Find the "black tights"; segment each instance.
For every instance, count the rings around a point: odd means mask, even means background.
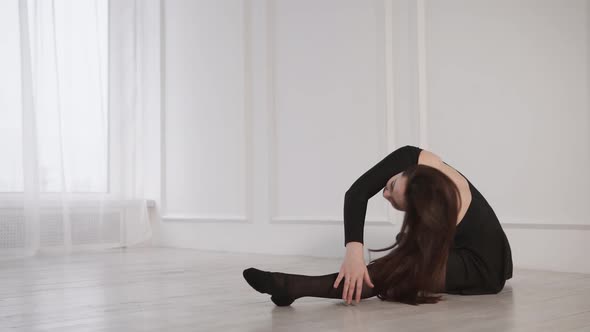
[[[288,306],[295,300],[302,297],[311,297],[332,298],[337,299],[342,297],[345,281],[345,277],[341,280],[337,288],[332,287],[339,273],[334,273],[316,276],[312,276],[304,275],[262,271],[254,268],[249,268],[243,271],[243,275],[249,285],[259,292],[271,295],[271,300],[278,306]],[[361,294],[362,299],[372,297],[377,295],[376,290],[377,286],[374,282],[375,288],[368,287],[363,279],[363,284]],[[370,270],[374,267],[368,265],[369,276],[373,275]],[[357,295],[353,293],[352,301],[355,301]]]

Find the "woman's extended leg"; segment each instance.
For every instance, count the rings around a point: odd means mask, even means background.
[[[247,282],[255,289],[260,292],[272,295],[271,300],[278,306],[288,306],[295,300],[301,297],[342,298],[344,283],[344,278],[340,283],[337,288],[333,288],[338,273],[315,276],[262,271],[254,268],[249,268],[243,271],[243,275]],[[375,289],[368,286],[363,282],[361,297],[363,299],[376,296]],[[367,266],[369,271],[370,277],[373,266]],[[357,298],[354,294],[353,299]]]

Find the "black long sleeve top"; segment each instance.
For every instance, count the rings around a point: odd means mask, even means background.
[[[415,146],[407,145],[393,151],[357,179],[350,187],[345,194],[343,215],[344,219],[345,247],[348,242],[354,241],[364,243],[364,228],[367,205],[368,200],[383,189],[390,178],[400,172],[404,171],[409,167],[418,163],[418,158],[422,149]]]

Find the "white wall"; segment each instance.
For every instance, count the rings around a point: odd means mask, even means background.
[[[344,192],[357,177],[395,148],[411,143],[433,151],[466,175],[492,204],[511,242],[515,266],[556,270],[590,272],[590,264],[582,253],[590,251],[588,210],[590,175],[588,29],[589,18],[588,1],[510,1],[484,0],[411,1],[365,0],[197,1],[163,0],[163,89],[162,162],[160,172],[153,175],[161,180],[157,242],[166,246],[265,253],[340,256],[344,254],[342,211]],[[402,216],[377,196],[370,201],[365,229],[365,247],[376,248],[391,244]]]
[[[588,99],[588,13],[586,0],[561,1],[545,0],[510,1],[445,0],[429,2],[427,18],[428,122],[429,143],[432,149],[446,156],[470,174],[506,221],[590,225],[590,117]],[[482,170],[482,162],[488,167]]]

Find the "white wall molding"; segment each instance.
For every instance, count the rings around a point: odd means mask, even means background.
[[[166,80],[167,76],[166,65],[166,22],[167,24],[166,15],[166,10],[165,1],[161,1],[160,19],[161,23],[160,28],[161,43],[160,58],[161,84],[161,94],[160,98],[161,102],[160,113],[161,125],[160,129],[161,135],[160,156],[161,154],[160,175],[161,180],[160,187],[160,208],[161,220],[164,221],[167,209],[167,199],[165,194],[166,190],[166,160],[167,156],[166,151],[166,100],[167,102],[166,93]]]
[[[426,7],[425,0],[417,0],[416,3],[417,44],[418,78],[418,98],[419,120],[420,125],[419,127],[420,141],[419,143],[422,148],[429,149],[428,142],[428,88],[426,58]]]
[[[551,223],[553,224],[547,223],[528,223],[506,222],[501,225],[507,229],[531,229],[554,230],[581,230],[590,231],[590,225],[584,224],[561,224]]]
[[[590,230],[590,225],[582,223],[570,223],[568,224],[554,223],[523,219],[503,219],[506,221],[499,222],[503,228],[517,229],[521,229],[570,230]],[[319,224],[341,226],[343,225],[343,221],[342,217],[332,216],[281,216],[273,219],[273,224]],[[365,222],[365,226],[382,226],[401,225],[401,222],[394,222],[384,219],[372,219],[368,218]]]
[[[384,64],[385,70],[383,71],[385,76],[385,106],[386,118],[385,125],[386,143],[386,147],[385,156],[397,148],[396,141],[396,124],[397,122],[395,114],[395,88],[394,49],[393,22],[393,5],[392,0],[384,0],[383,5],[383,35],[384,53],[385,59]],[[388,220],[391,224],[396,222],[392,209],[386,205],[386,214]]]
[[[165,164],[166,156],[166,143],[164,130],[166,126],[165,116],[166,110],[166,78],[167,74],[166,69],[166,59],[165,57],[167,48],[165,35],[166,31],[166,21],[165,2],[161,0],[160,5],[160,75],[161,79],[160,92],[160,147],[159,145],[160,153],[160,170],[159,175],[160,177],[159,192],[160,212],[162,218],[165,213],[167,202],[164,192],[165,192],[166,174]]]
[[[267,63],[267,114],[269,126],[268,127],[268,143],[269,151],[268,155],[269,167],[269,187],[268,206],[270,219],[269,223],[273,223],[277,210],[277,200],[276,196],[277,190],[277,169],[278,165],[277,154],[277,147],[276,108],[276,84],[275,71],[276,67],[275,40],[275,21],[276,17],[274,0],[266,0],[266,19],[267,23],[266,27]]]
[[[342,227],[343,223],[343,219],[341,217],[331,216],[282,216],[280,217],[273,218],[272,223],[275,224],[315,224],[334,225]],[[386,219],[366,219],[365,225],[370,226],[390,226],[395,224]]]
[[[276,8],[273,0],[266,0],[267,26],[267,43],[268,75],[267,80],[268,102],[267,107],[270,126],[268,134],[269,151],[269,193],[269,208],[270,224],[321,224],[332,223],[342,226],[343,222],[342,218],[327,216],[320,217],[316,216],[278,216],[277,194],[278,190],[277,170],[278,166],[277,142],[276,103],[276,47],[275,36],[276,26]],[[385,83],[383,87],[376,83],[376,91],[382,90],[384,99],[383,107],[378,110],[381,115],[381,120],[376,123],[380,133],[380,140],[385,154],[390,153],[395,147],[395,119],[394,100],[393,35],[392,31],[393,23],[393,6],[390,0],[382,0],[383,8],[375,8],[376,15],[382,15],[380,23],[376,23],[376,35],[382,34],[381,44],[377,46],[379,51],[383,52],[385,60],[382,64]],[[366,219],[366,225],[380,225],[385,224],[390,225],[395,224],[395,218],[390,208],[384,203],[383,205],[386,219]]]
[[[394,58],[393,13],[394,8],[391,0],[384,0],[383,21],[384,35],[385,71],[384,69],[385,80],[386,116],[386,129],[387,151],[392,151],[397,147],[395,138],[396,134],[395,128],[396,122],[395,111],[395,88],[394,79],[395,75],[394,66]]]
[[[244,197],[246,204],[246,214],[243,216],[235,216],[188,214],[173,214],[169,213],[167,208],[166,185],[166,173],[167,169],[166,158],[166,58],[166,38],[165,1],[160,2],[161,9],[160,13],[161,25],[161,49],[160,53],[161,77],[162,82],[161,87],[161,134],[162,136],[160,150],[161,158],[161,172],[160,199],[161,205],[160,212],[162,221],[185,221],[206,223],[210,222],[253,223],[252,216],[253,205],[252,198],[254,197],[253,192],[252,179],[253,175],[252,158],[252,95],[251,40],[251,0],[242,0],[243,30],[243,70],[244,80],[243,84],[244,98],[244,104],[243,108],[244,118],[244,136],[242,140],[245,165],[244,173],[245,175],[245,184]]]
[[[513,218],[500,218],[502,227],[508,228],[525,229],[535,229],[558,230],[590,230],[590,224],[582,222],[583,221],[572,223],[557,223],[540,220],[533,219]]]
[[[418,98],[420,126],[420,143],[424,148],[428,149],[428,124],[429,102],[429,91],[428,87],[429,80],[427,60],[429,53],[427,45],[427,36],[428,27],[427,12],[429,8],[427,0],[416,0],[416,33],[417,53],[418,85]],[[527,229],[550,230],[590,230],[590,225],[587,221],[581,220],[573,220],[573,222],[567,223],[552,222],[547,220],[524,218],[503,217],[505,218],[500,218],[502,227],[509,229]],[[590,6],[586,6],[587,14],[590,18]],[[588,41],[590,44],[590,35],[587,35]]]
[[[255,197],[254,188],[252,184],[254,175],[253,162],[253,158],[252,115],[252,70],[251,47],[252,43],[251,22],[252,9],[251,0],[242,0],[243,10],[243,28],[244,80],[243,84],[244,94],[244,143],[245,179],[245,184],[244,193],[246,204],[246,214],[245,218],[247,223],[254,223],[253,217],[253,198]]]
[[[163,216],[162,215],[162,219],[168,221],[182,221],[186,222],[207,223],[218,223],[216,222],[225,223],[244,223],[248,224],[252,223],[250,219],[244,216],[235,216],[227,215],[229,216],[215,215],[192,215],[172,214],[168,214]]]

